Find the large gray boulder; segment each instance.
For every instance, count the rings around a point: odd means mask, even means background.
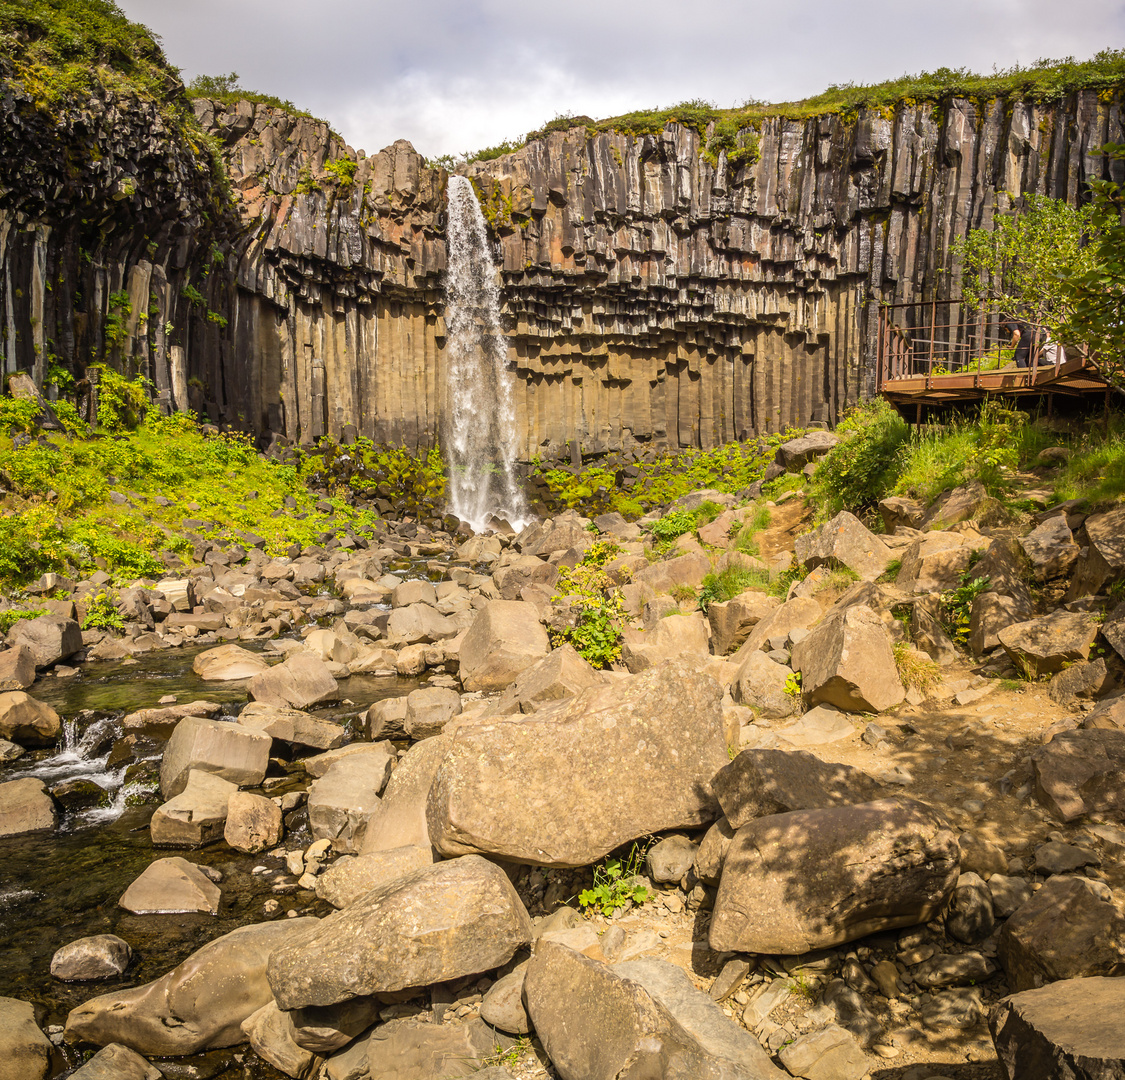
[[[797,537],[795,541],[795,558],[809,570],[825,565],[832,567],[845,567],[856,573],[862,580],[873,581],[883,573],[894,558],[892,551],[850,512],[842,511],[832,519],[809,533]]]
[[[159,979],[139,987],[120,990],[96,997],[72,1010],[66,1020],[65,1037],[70,1044],[85,1042],[103,1046],[117,1041],[144,1055],[181,1056],[242,1043],[245,1037],[241,1029],[242,1022],[273,999],[266,976],[266,960],[284,943],[317,921],[300,917],[242,927],[205,945]]]
[[[499,1044],[494,1031],[478,1018],[455,1024],[436,1024],[409,1016],[378,1025],[366,1036],[330,1057],[325,1067],[325,1080],[431,1080],[451,1078],[470,1078],[474,1080],[493,1080],[512,1075],[505,1070],[484,1067],[484,1061],[495,1056]]]
[[[245,1019],[241,1027],[251,1048],[258,1056],[284,1074],[299,1080],[313,1080],[324,1061],[324,1057],[298,1045],[295,1039],[291,1014],[279,1009],[272,1000]]]
[[[434,860],[432,849],[428,847],[405,846],[384,851],[377,851],[353,857],[345,856],[337,860],[317,877],[315,889],[317,896],[338,909],[347,907],[377,887],[433,864]]]
[[[640,1080],[657,1077],[702,1080],[772,1080],[783,1075],[767,1061],[759,1062],[758,1055],[746,1057],[745,1063],[716,1053],[691,1032],[640,983],[555,941],[538,941],[525,973],[524,998],[534,1028],[561,1080]],[[712,1042],[713,1047],[729,1053],[729,1044]],[[746,1049],[745,1041],[738,1042],[739,1049]]]
[[[963,573],[968,569],[973,549],[961,534],[940,532],[917,537],[903,552],[900,569],[896,579],[896,586],[901,590],[917,594],[931,595],[956,587]]]
[[[340,725],[300,710],[278,707],[258,700],[247,704],[239,714],[238,723],[243,727],[262,732],[274,739],[326,751],[342,746],[347,736],[347,730]]]
[[[602,684],[606,680],[569,644],[563,644],[522,672],[504,692],[495,706],[496,714],[503,715],[520,713],[531,714],[542,708],[571,697],[590,687]]]
[[[625,631],[621,659],[631,673],[639,673],[665,661],[691,655],[706,658],[709,654],[709,625],[701,613],[689,615],[673,615],[660,619],[649,631]]]
[[[704,826],[718,815],[709,780],[727,759],[718,683],[685,661],[671,661],[638,676],[589,690],[564,703],[517,720],[499,720],[458,729],[430,788],[427,811],[430,840],[446,856],[477,852],[541,866],[585,866],[627,841],[656,831]]]
[[[105,1047],[97,1053],[87,1062],[69,1076],[69,1080],[161,1080],[163,1073],[139,1054],[125,1046],[115,1043]]]
[[[0,783],[0,836],[9,836],[35,832],[53,830],[57,823],[56,805],[42,780],[30,777]]]
[[[53,955],[50,970],[52,976],[66,982],[92,981],[120,975],[126,970],[132,957],[132,948],[122,939],[111,933],[80,938],[58,949]]]
[[[909,799],[888,799],[863,804],[793,812],[752,820],[737,831],[725,859],[708,937],[714,950],[795,955],[857,939],[870,933],[925,923],[938,913],[949,898],[958,877],[959,849],[956,836],[940,816],[923,804]]]
[[[195,657],[192,667],[193,672],[205,681],[231,681],[251,678],[268,669],[268,664],[261,656],[231,642],[202,652]]]
[[[353,853],[359,850],[367,824],[379,804],[379,794],[387,780],[387,760],[382,754],[353,754],[339,760],[320,778],[310,786],[307,807],[310,830],[315,839],[330,839],[334,850]]]
[[[733,661],[740,663],[752,652],[769,647],[770,642],[777,639],[786,640],[793,631],[808,629],[821,619],[822,610],[817,601],[809,597],[799,597],[795,596],[763,617],[753,628],[745,641],[734,654]]]
[[[1082,527],[1086,535],[1085,549],[1078,560],[1074,576],[1066,596],[1067,601],[1099,593],[1106,587],[1115,583],[1125,575],[1125,508],[1119,507],[1108,512],[1089,516]]]
[[[801,750],[745,749],[712,778],[712,787],[730,826],[736,829],[754,819],[794,811],[868,802],[878,799],[882,793],[882,785],[860,770],[847,765],[822,761],[812,754]]]
[[[135,914],[199,912],[216,915],[221,901],[221,891],[200,867],[179,857],[156,859],[129,886],[119,900],[119,906]]]
[[[1125,814],[1125,731],[1094,728],[1059,733],[1048,743],[1033,754],[1031,758],[1037,796],[1042,804],[1060,821],[1070,822],[1089,814],[1102,814],[1121,820]]]
[[[1090,977],[1062,981],[1037,989],[1023,991],[1002,999],[990,1012],[989,1025],[999,1061],[1008,1080],[1043,1077],[1071,1080],[1108,1080],[1125,1076],[1125,1028],[1120,1021],[1125,1012],[1125,978]]]
[[[466,690],[502,690],[550,651],[546,630],[539,621],[538,609],[532,604],[521,601],[492,600],[478,613],[461,644],[459,660],[461,681]]]
[[[1044,521],[1027,535],[1021,538],[1019,542],[1031,565],[1035,579],[1040,583],[1068,575],[1073,569],[1079,557],[1079,548],[1074,540],[1065,515],[1060,513]]]
[[[14,998],[0,997],[0,1080],[44,1080],[52,1074],[52,1059],[55,1053],[53,1045],[40,1028],[36,1018],[36,1008],[30,1003]]]
[[[191,716],[183,718],[176,727],[165,748],[160,769],[161,792],[165,799],[173,798],[185,789],[190,771],[209,773],[221,777],[238,786],[255,786],[261,783],[267,768],[272,740],[267,734],[235,723]]]
[[[442,735],[412,745],[401,759],[388,781],[380,803],[369,819],[360,850],[362,854],[413,846],[430,849],[431,843],[427,820],[427,803],[429,792],[441,763],[452,742],[452,736]]]
[[[154,845],[172,847],[198,847],[223,837],[230,798],[238,790],[236,785],[218,775],[193,769],[188,775],[187,784],[179,794],[157,808],[150,820],[150,835]]]
[[[306,709],[320,702],[334,700],[338,695],[338,685],[323,660],[309,652],[295,652],[282,663],[256,675],[252,678],[248,688],[249,695],[253,700],[284,708]]]
[[[238,851],[249,853],[257,853],[276,846],[283,835],[283,822],[281,809],[273,800],[250,792],[238,791],[230,796],[227,808],[227,816],[224,826],[224,839],[228,845]]]
[[[431,643],[455,636],[460,628],[457,622],[439,613],[436,608],[426,603],[416,603],[408,606],[395,608],[389,615],[386,633],[388,644],[395,648],[410,644]]]
[[[1009,917],[999,935],[999,958],[1006,972],[1009,986],[1018,991],[1033,989],[1058,980],[1098,975],[1111,976],[1125,974],[1125,918],[1110,897],[1108,886],[1083,878],[1059,875],[1051,878]]]
[[[20,689],[0,694],[0,738],[28,747],[43,747],[53,745],[58,739],[61,729],[61,721],[57,712],[50,706],[31,697]]]
[[[735,701],[754,709],[757,714],[768,719],[778,719],[787,717],[800,710],[801,698],[792,669],[771,659],[759,650],[747,655],[739,667],[731,690]]]
[[[707,616],[711,629],[712,648],[716,656],[724,656],[744,643],[758,624],[780,606],[778,599],[761,592],[747,591],[729,601],[708,604]]]
[[[983,484],[978,480],[974,479],[949,491],[943,493],[927,512],[920,527],[924,530],[936,529],[945,529],[954,524],[974,518],[987,505],[990,498]]]
[[[1090,649],[1099,631],[1099,623],[1091,614],[1080,612],[1074,613],[1059,609],[1046,616],[1011,625],[998,631],[997,638],[1014,665],[1029,678],[1036,679],[1044,675],[1056,673],[1069,663],[1087,660]]]
[[[81,629],[74,619],[56,615],[43,615],[36,618],[16,621],[7,637],[7,643],[12,648],[23,646],[30,652],[37,668],[42,669],[68,658],[83,648]]]
[[[329,916],[301,934],[295,934],[269,957],[269,981],[278,1005],[284,1009],[330,1005],[360,996],[423,986],[489,970],[506,963],[520,946],[530,942],[533,930],[526,910],[504,872],[480,857],[468,856],[429,866],[377,888],[348,907]]]
[[[840,437],[828,431],[814,430],[802,436],[787,441],[779,446],[775,454],[775,463],[788,471],[798,471],[811,461],[817,460],[825,455],[839,443]]]
[[[415,740],[421,740],[440,734],[446,725],[461,712],[461,696],[454,690],[444,687],[425,687],[413,691],[407,695],[407,707],[404,722],[404,730],[407,736]]]
[[[0,691],[8,691],[25,690],[32,686],[36,677],[36,668],[32,651],[25,646],[19,645],[0,652]]]
[[[855,605],[815,626],[793,649],[791,665],[801,671],[801,690],[810,704],[828,703],[848,712],[880,712],[899,704],[905,699],[905,690],[898,676],[890,636],[880,617],[867,606]]]

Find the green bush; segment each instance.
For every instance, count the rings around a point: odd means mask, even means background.
[[[669,513],[651,523],[649,527],[651,534],[656,541],[666,543],[673,541],[680,536],[693,531],[696,526],[696,518],[694,513],[686,510],[677,510]]]
[[[86,603],[86,614],[81,625],[83,630],[124,630],[125,624],[123,617],[117,609],[114,600],[109,594],[103,592],[95,595]]]
[[[569,602],[575,624],[556,626],[549,631],[553,646],[570,643],[594,668],[605,668],[620,657],[622,636],[620,627],[624,616],[622,596],[614,581],[602,567],[620,552],[616,545],[609,542],[601,542],[593,545],[586,553],[582,562],[573,568],[561,567],[555,588],[554,603]]]
[[[27,608],[21,607],[15,607],[0,611],[0,634],[7,635],[18,621],[35,618],[42,615],[47,614],[47,609],[40,607]]]
[[[729,567],[719,572],[706,575],[702,581],[698,599],[699,607],[706,612],[711,603],[728,601],[751,589],[765,589],[768,585],[768,572],[736,567]]]
[[[37,430],[37,422],[40,415],[39,407],[34,401],[4,397],[0,399],[0,433],[9,434],[30,434]]]
[[[106,365],[94,365],[99,374],[98,403],[98,424],[103,430],[112,433],[135,430],[143,421],[151,404],[150,396],[151,382],[140,376],[130,380]]]
[[[620,908],[643,903],[651,898],[651,893],[639,879],[644,859],[645,851],[634,843],[625,858],[607,858],[604,863],[594,866],[592,888],[582,891],[578,898],[580,907],[598,912],[606,917],[610,917]]]
[[[838,426],[837,433],[843,438],[820,462],[809,486],[810,499],[817,507],[817,520],[826,520],[846,508],[856,513],[871,507],[890,493],[900,473],[902,448],[909,438],[909,427],[892,406],[881,398],[856,407]]]

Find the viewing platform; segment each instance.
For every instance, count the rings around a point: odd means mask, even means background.
[[[971,321],[954,321],[962,305],[956,301],[940,301],[926,305],[908,304],[886,305],[880,309],[878,343],[878,392],[895,406],[907,420],[920,420],[923,410],[943,409],[980,401],[989,396],[1045,397],[1048,414],[1053,411],[1054,397],[1107,397],[1111,389],[1088,356],[1039,340],[1032,344],[1027,366],[1019,368],[1011,357],[1013,351],[994,314]]]

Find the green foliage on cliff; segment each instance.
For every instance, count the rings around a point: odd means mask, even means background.
[[[269,94],[246,89],[240,85],[240,75],[235,71],[221,75],[198,74],[186,85],[186,93],[189,99],[204,98],[219,102],[228,107],[236,105],[241,100],[278,109],[294,116],[311,118],[321,123],[327,123],[308,112],[297,107],[292,101]]]
[[[134,92],[145,99],[164,102],[180,92],[178,74],[164,60],[158,38],[143,25],[130,21],[111,0],[0,0],[0,51],[13,61],[15,72],[41,107],[51,108],[89,93],[97,86]]]

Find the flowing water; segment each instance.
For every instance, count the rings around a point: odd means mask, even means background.
[[[481,533],[494,518],[503,519],[518,530],[527,522],[527,507],[516,475],[517,431],[514,403],[514,377],[508,366],[508,346],[501,327],[499,286],[485,222],[469,179],[451,175],[448,187],[448,266],[445,279],[446,365],[448,400],[444,438],[450,468],[449,495],[451,512]]]

